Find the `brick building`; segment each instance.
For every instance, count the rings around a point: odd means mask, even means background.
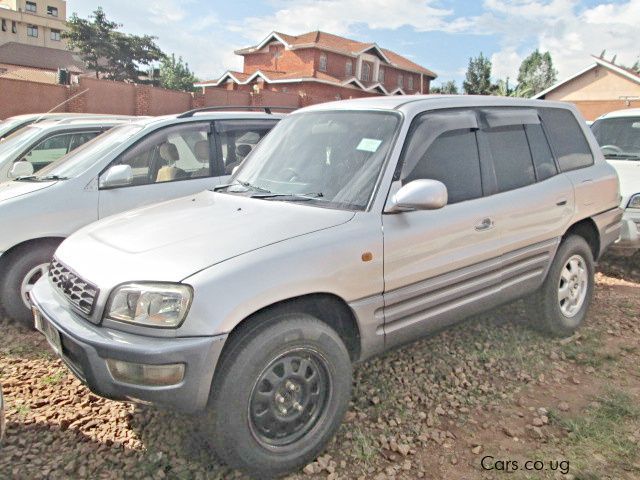
[[[298,94],[305,103],[309,103],[377,95],[403,95],[429,92],[430,82],[438,76],[433,72],[392,51],[380,47],[374,43],[364,43],[320,31],[315,31],[296,36],[273,31],[258,45],[234,51],[244,59],[243,72],[227,71],[219,79],[195,83],[205,92],[209,89],[220,89],[246,91],[258,93],[264,90]]]
[[[533,97],[539,99],[566,101],[575,104],[587,120],[593,120],[602,114],[621,109],[640,107],[640,73],[631,69],[620,66],[599,57],[593,56],[594,62],[586,68],[546,89]]]

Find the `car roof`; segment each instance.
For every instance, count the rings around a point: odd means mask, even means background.
[[[273,113],[269,114],[261,112],[247,111],[214,111],[212,112],[196,112],[191,116],[180,118],[180,114],[176,114],[138,119],[131,123],[142,126],[146,126],[160,124],[173,124],[182,123],[205,120],[281,120],[286,115],[279,113]]]
[[[42,119],[42,121],[53,119],[59,119],[70,118],[68,119],[79,118],[138,118],[134,116],[111,114],[85,113],[33,113],[29,114],[23,114],[9,117],[5,119],[6,121],[13,120],[25,120],[36,119],[34,120]]]
[[[323,103],[303,108],[293,113],[309,111],[338,110],[385,110],[410,111],[462,107],[491,106],[550,107],[568,109],[576,109],[571,104],[544,100],[536,100],[520,98],[476,95],[399,95],[393,96],[370,97]]]
[[[129,123],[133,123],[131,119],[123,119],[114,118],[110,119],[75,119],[53,120],[47,120],[29,125],[27,128],[35,128],[48,131],[62,130],[66,130],[78,128],[109,127]]]
[[[610,118],[635,117],[634,116],[640,117],[640,108],[631,108],[609,112],[597,118],[599,119]]]

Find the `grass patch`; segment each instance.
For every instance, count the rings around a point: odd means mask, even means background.
[[[14,407],[14,411],[17,415],[21,417],[25,417],[27,414],[31,412],[31,408],[27,405],[21,404]]]
[[[55,385],[59,383],[66,376],[66,372],[65,371],[61,371],[52,375],[46,376],[42,379],[42,382],[47,385]]]
[[[599,396],[596,404],[586,409],[579,417],[565,418],[553,410],[550,415],[551,421],[566,429],[569,433],[565,443],[568,447],[567,455],[571,460],[572,466],[578,469],[577,478],[583,479],[594,478],[620,478],[616,475],[610,476],[616,471],[640,473],[636,463],[640,455],[640,450],[632,437],[633,432],[638,429],[640,421],[640,409],[636,399],[621,390],[609,389],[603,394]],[[599,454],[598,458],[594,458],[594,451]]]
[[[360,427],[355,427],[353,434],[353,440],[354,450],[357,458],[367,464],[378,455],[379,449],[375,445],[371,437],[362,431]]]

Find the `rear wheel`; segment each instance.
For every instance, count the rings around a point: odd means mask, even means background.
[[[571,235],[562,241],[543,285],[527,302],[530,320],[533,327],[553,335],[564,336],[573,334],[583,323],[593,294],[594,280],[594,264],[593,255],[589,246],[585,239],[576,235]]]
[[[336,332],[318,319],[305,314],[262,315],[251,320],[260,325],[235,338],[225,353],[214,381],[205,429],[208,442],[213,445],[219,457],[230,466],[259,478],[272,478],[297,470],[316,458],[338,428],[349,403],[352,377],[351,362],[346,347]]]
[[[28,327],[33,329],[33,321],[28,298],[30,292],[36,282],[42,277],[47,275],[49,265],[58,243],[48,242],[22,248],[12,253],[0,282],[0,302],[7,315],[12,319]]]

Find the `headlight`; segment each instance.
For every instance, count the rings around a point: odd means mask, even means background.
[[[627,206],[627,208],[639,208],[640,210],[640,193],[632,196]]]
[[[185,318],[192,300],[192,287],[183,284],[161,283],[131,283],[119,286],[112,293],[108,304],[106,317],[118,321],[162,328],[174,328],[179,326]]]

